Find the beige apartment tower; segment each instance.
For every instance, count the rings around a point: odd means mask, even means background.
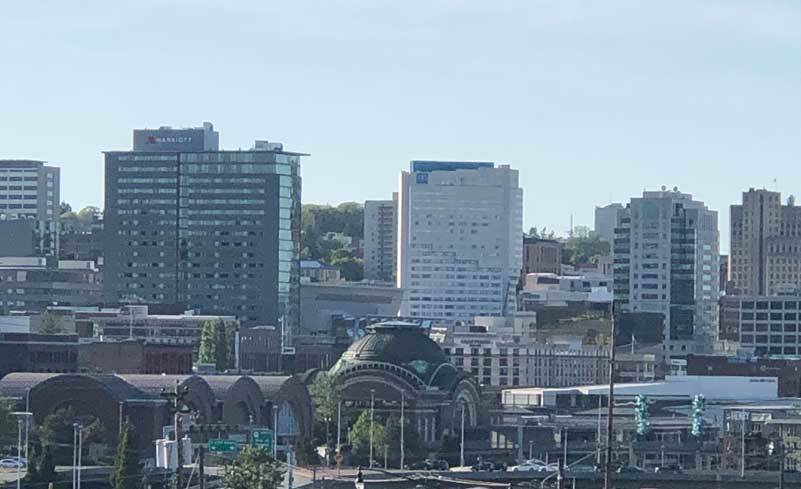
[[[798,289],[801,285],[801,208],[795,206],[794,197],[790,197],[785,205],[782,205],[780,193],[763,189],[756,190],[752,188],[742,194],[742,205],[731,205],[731,231],[730,278],[737,293],[744,295],[773,295]]]

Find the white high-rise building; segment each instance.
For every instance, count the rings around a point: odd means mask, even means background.
[[[614,258],[614,288],[616,308],[620,311],[660,313],[664,316],[663,335],[666,355],[681,356],[709,349],[717,338],[718,328],[719,268],[719,240],[717,212],[709,209],[702,202],[693,200],[691,195],[668,190],[663,187],[662,191],[645,191],[641,197],[631,199],[630,203],[618,215],[617,233],[613,248]]]
[[[410,172],[401,172],[398,202],[398,260],[397,283],[404,292],[400,315],[439,318],[446,322],[471,321],[477,316],[502,316],[515,311],[515,290],[522,264],[522,219],[523,191],[518,184],[518,171],[504,165],[482,162],[456,162],[412,161]]]
[[[601,240],[611,244],[614,239],[614,230],[617,224],[617,218],[618,214],[624,207],[618,203],[613,203],[602,207],[595,207],[594,226],[594,230]]]
[[[395,274],[397,266],[396,255],[397,241],[396,237],[397,219],[397,193],[393,193],[393,200],[376,200],[366,201],[364,205],[364,279],[388,282],[395,282]]]
[[[0,221],[11,221],[28,224],[33,231],[32,237],[34,254],[41,256],[59,256],[60,182],[60,167],[48,166],[45,162],[33,160],[0,160]],[[2,233],[10,232],[4,229]]]

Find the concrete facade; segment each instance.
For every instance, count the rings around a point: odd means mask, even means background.
[[[801,296],[725,296],[720,300],[721,314],[721,322],[720,333],[721,339],[737,341],[742,348],[753,349],[755,356],[794,357],[801,353]]]
[[[397,238],[396,234],[397,224],[397,193],[393,193],[393,200],[372,200],[364,203],[364,279],[371,280],[395,283],[397,263]]]
[[[615,236],[615,228],[617,227],[618,215],[624,208],[622,204],[616,203],[601,207],[595,207],[594,230],[601,240],[611,244],[613,243]]]
[[[48,165],[44,162],[32,160],[0,160],[0,220],[20,220],[31,221],[35,234],[35,254],[39,256],[48,256],[59,257],[60,179],[60,168]],[[0,235],[0,242],[6,237]]]
[[[758,190],[752,188],[742,194],[742,204],[731,206],[730,213],[731,224],[730,231],[730,277],[736,293],[746,295],[772,295],[792,290],[801,289],[801,207],[795,206],[795,199],[791,195],[786,205],[782,205],[780,193],[762,189]]]
[[[7,314],[12,311],[40,313],[53,306],[86,306],[95,305],[103,301],[102,275],[92,262],[74,261],[60,261],[53,259],[32,257],[0,258],[0,314]]]
[[[522,207],[523,191],[518,184],[518,172],[505,165],[479,162],[447,162],[413,161],[409,172],[402,172],[399,180],[398,217],[398,286],[406,292],[401,308],[401,316],[430,317],[450,322],[469,321],[475,316],[512,314],[516,307],[515,292],[522,266]]]
[[[680,356],[712,348],[718,336],[719,259],[719,242],[717,212],[708,209],[702,202],[693,200],[691,195],[667,190],[663,187],[661,191],[645,191],[641,197],[634,198],[619,214],[613,250],[614,256],[614,286],[615,302],[622,312],[648,312],[664,314],[664,337],[666,354]]]

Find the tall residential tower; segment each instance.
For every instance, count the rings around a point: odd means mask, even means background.
[[[29,251],[24,255],[52,256],[57,257],[59,252],[60,179],[60,171],[58,167],[48,166],[45,162],[32,160],[0,160],[0,222],[0,229],[7,236],[21,229],[19,225],[24,225],[26,235],[31,231],[32,243],[25,246]],[[8,249],[17,248],[14,243],[9,243]],[[0,249],[7,248],[2,243]],[[21,237],[13,239],[26,239]]]
[[[522,211],[523,191],[518,184],[518,172],[505,165],[483,162],[412,161],[410,171],[400,173],[398,208],[398,260],[397,283],[404,291],[400,315],[443,319],[448,322],[471,321],[477,316],[501,316],[515,311],[515,288],[519,278],[522,262]]]
[[[109,302],[181,304],[204,314],[236,316],[244,326],[282,325],[290,333],[299,320],[300,159],[303,154],[284,151],[281,144],[258,141],[251,150],[221,151],[218,147],[218,135],[207,122],[202,128],[182,129],[134,130],[134,151],[105,152],[106,177],[105,214],[105,290]]]
[[[801,289],[801,207],[796,207],[794,197],[789,197],[786,205],[782,205],[780,193],[762,189],[756,190],[752,188],[742,194],[742,205],[731,205],[730,212],[731,225],[730,230],[730,278],[736,293],[746,295],[772,295]]]
[[[710,210],[701,202],[693,200],[691,195],[667,190],[663,187],[662,191],[646,191],[640,198],[632,198],[629,204],[619,213],[613,250],[614,256],[614,289],[616,306],[619,311],[660,313],[664,316],[663,335],[666,354],[680,356],[709,349],[717,339],[718,326],[719,270],[719,242],[717,212]]]
[[[388,282],[394,282],[397,265],[397,255],[396,251],[397,243],[396,233],[397,221],[397,193],[393,193],[393,200],[376,200],[366,201],[364,205],[364,279]]]

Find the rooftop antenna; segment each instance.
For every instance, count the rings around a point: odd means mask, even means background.
[[[778,183],[777,178],[773,178],[772,183],[773,181],[774,187],[774,191],[778,192]]]
[[[569,238],[571,238],[572,239],[574,234],[573,223],[573,214],[571,211],[570,215],[570,219]]]

